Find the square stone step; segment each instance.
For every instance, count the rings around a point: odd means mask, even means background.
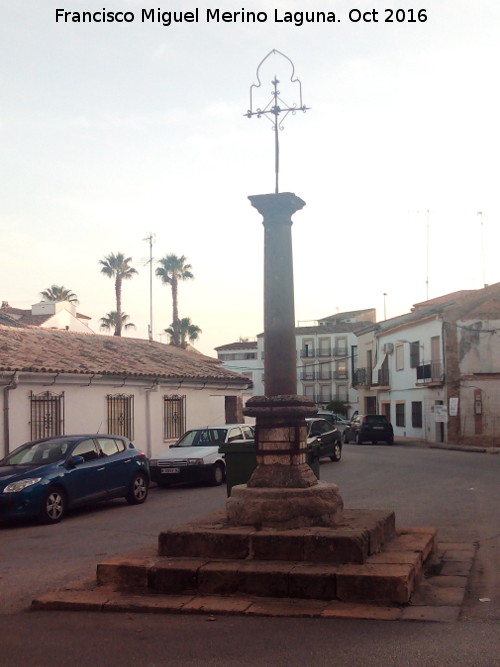
[[[158,543],[159,555],[169,557],[199,557],[223,559],[242,559],[319,562],[339,564],[346,563],[362,564],[371,555],[381,550],[384,544],[395,536],[395,519],[393,511],[377,510],[345,510],[341,521],[338,526],[330,528],[314,527],[289,530],[264,529],[260,530],[250,527],[233,527],[228,525],[224,511],[160,533]]]
[[[193,558],[165,556],[150,556],[110,559],[99,564],[97,570],[97,584],[125,591],[142,591],[162,595],[249,595],[266,597],[373,602],[402,604],[408,602],[416,583],[421,576],[424,559],[435,548],[436,536],[434,529],[407,529],[388,543],[382,551],[367,558],[366,562],[337,564],[328,561],[243,559],[227,559],[204,557]]]

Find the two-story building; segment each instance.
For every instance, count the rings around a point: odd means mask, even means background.
[[[360,413],[385,413],[393,424],[395,435],[440,442],[471,442],[486,445],[500,442],[500,283],[482,289],[457,292],[416,304],[410,313],[369,325],[358,332],[357,362],[354,377],[354,384],[359,394]]]

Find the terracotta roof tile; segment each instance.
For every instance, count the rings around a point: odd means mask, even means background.
[[[247,382],[247,378],[223,368],[211,358],[165,344],[140,339],[116,337],[57,330],[47,330],[35,328],[19,328],[0,326],[0,371],[49,372],[72,373],[89,373],[124,376],[151,377],[216,381],[237,385]]]

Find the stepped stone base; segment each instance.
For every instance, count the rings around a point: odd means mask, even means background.
[[[229,525],[224,511],[160,533],[157,547],[125,557],[107,559],[98,564],[96,581],[79,592],[67,590],[44,596],[33,602],[34,609],[90,609],[199,612],[271,615],[336,616],[338,604],[363,605],[366,613],[366,605],[395,607],[407,604],[422,574],[425,561],[437,548],[436,530],[431,528],[412,528],[395,531],[394,512],[379,510],[345,510],[340,524],[333,528],[317,527],[283,530]],[[386,611],[387,619],[396,612]]]

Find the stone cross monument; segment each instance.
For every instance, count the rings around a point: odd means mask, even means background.
[[[297,395],[297,385],[291,217],[306,204],[292,192],[279,193],[279,148],[278,133],[283,127],[280,115],[308,109],[302,103],[301,82],[295,77],[293,64],[289,58],[274,49],[261,62],[257,70],[258,83],[251,86],[248,116],[271,117],[275,134],[275,193],[249,196],[251,203],[263,217],[264,235],[264,380],[266,395],[253,397],[247,403],[244,414],[255,418],[257,467],[247,485],[234,486],[226,505],[228,520],[235,525],[250,525],[268,527],[332,526],[338,522],[342,513],[343,501],[336,485],[319,482],[306,461],[307,452],[306,417],[317,413],[317,407],[309,398]],[[276,75],[273,81],[272,100],[267,106],[253,110],[253,89],[260,87],[260,68],[267,59],[275,55],[282,56],[291,66],[290,82],[299,86],[299,104],[288,105],[282,100]]]

